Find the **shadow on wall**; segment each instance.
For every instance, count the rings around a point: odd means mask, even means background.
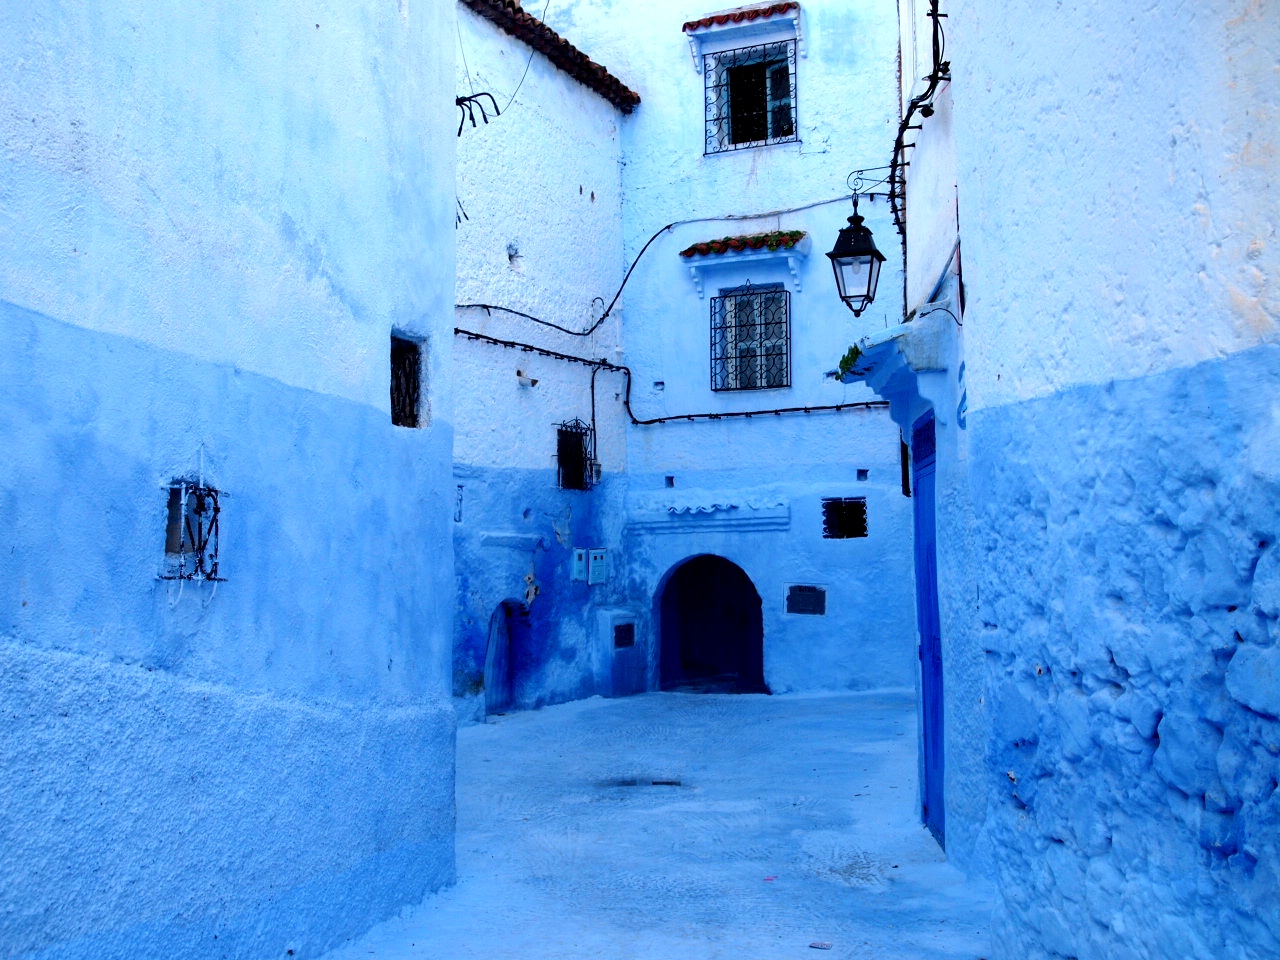
[[[763,677],[763,623],[760,597],[747,574],[734,563],[715,555],[701,555],[688,560],[674,569],[661,589],[659,601],[660,646],[660,685],[662,689],[704,692],[769,693]]]

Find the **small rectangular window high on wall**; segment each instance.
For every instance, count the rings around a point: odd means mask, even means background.
[[[868,536],[866,498],[824,498],[822,502],[823,516],[823,538],[828,539],[863,538]]]
[[[416,341],[392,335],[390,349],[390,362],[391,366],[390,391],[392,421],[394,425],[415,428],[422,425],[422,357],[421,344]]]
[[[557,425],[557,450],[556,454],[558,478],[558,486],[563,489],[590,490],[595,481],[594,439],[592,428],[580,420],[576,419]]]

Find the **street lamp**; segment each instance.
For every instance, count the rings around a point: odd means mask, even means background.
[[[854,213],[848,220],[848,226],[840,230],[835,246],[827,255],[831,259],[840,298],[852,311],[857,318],[875,298],[881,265],[886,258],[875,246],[871,232],[864,224],[864,218],[858,214],[858,197],[856,192],[853,197]]]

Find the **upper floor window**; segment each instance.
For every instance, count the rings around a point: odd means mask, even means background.
[[[716,391],[776,388],[789,386],[789,294],[780,283],[753,286],[749,283],[745,286],[721,290],[720,295],[711,299],[711,388]]]
[[[705,153],[710,154],[763,145],[797,140],[795,71],[796,65],[796,40],[788,40],[703,54],[703,71],[705,86]]]

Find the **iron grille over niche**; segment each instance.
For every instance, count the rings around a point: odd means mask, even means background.
[[[175,480],[168,486],[167,517],[165,542],[166,568],[161,579],[221,581],[218,573],[220,494],[216,488],[187,480]]]
[[[392,335],[390,356],[391,370],[390,386],[392,421],[394,425],[408,427],[419,427],[421,423],[421,345],[416,341]]]
[[[797,140],[796,107],[796,43],[794,39],[704,55],[706,129],[704,154],[710,154]]]
[[[592,428],[580,420],[575,419],[558,425],[557,432],[557,450],[558,484],[561,489],[590,490],[595,481],[594,437]]]
[[[866,498],[824,498],[822,502],[823,514],[823,539],[865,538],[868,534]]]
[[[749,283],[742,287],[722,290],[720,296],[711,299],[711,389],[717,391],[789,387],[789,292],[780,284],[754,286]]]

